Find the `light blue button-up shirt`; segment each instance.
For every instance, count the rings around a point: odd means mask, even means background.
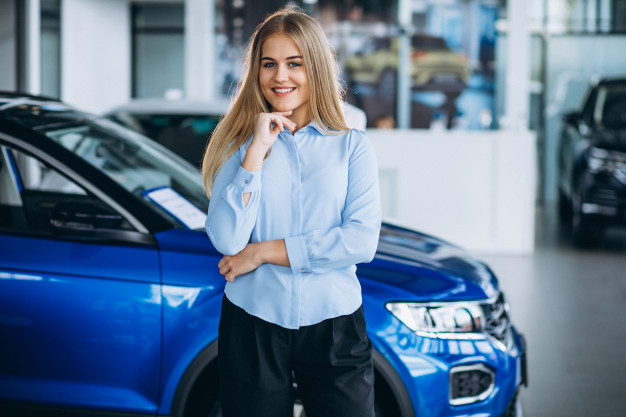
[[[280,133],[261,171],[247,172],[241,165],[250,140],[230,157],[216,176],[213,186],[206,224],[207,233],[217,250],[226,255],[236,255],[250,242],[285,239],[290,267],[264,264],[226,284],[225,293],[229,300],[249,313],[266,321],[291,329],[318,323],[326,319],[353,313],[361,304],[361,289],[355,273],[357,263],[371,261],[376,251],[381,223],[381,216],[377,164],[373,146],[363,131],[353,129],[338,135],[329,135],[313,122],[294,133],[286,131]],[[251,192],[247,206],[243,204],[243,193]]]

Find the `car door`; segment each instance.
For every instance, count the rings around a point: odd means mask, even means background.
[[[17,143],[3,142],[0,138],[0,286],[0,399],[57,406],[148,413],[156,413],[161,345],[161,293],[158,251],[149,234],[139,233],[118,214],[58,169],[34,157]],[[98,235],[81,223],[79,215],[97,216],[104,231]]]

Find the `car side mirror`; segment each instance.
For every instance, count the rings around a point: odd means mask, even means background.
[[[71,200],[67,200],[56,204],[50,213],[50,222],[52,230],[55,234],[78,236],[95,236],[98,231],[119,229],[124,221],[122,216],[107,209],[92,201]]]
[[[580,112],[576,111],[572,112],[565,113],[562,117],[562,119],[564,123],[573,125],[575,126],[579,124],[581,120],[581,116]]]

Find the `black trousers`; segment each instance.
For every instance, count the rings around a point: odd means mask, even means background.
[[[249,314],[231,302],[224,296],[223,300],[218,339],[220,394],[223,417],[293,417],[293,373],[297,381],[298,389],[307,417],[374,417],[374,375],[371,357],[371,343],[366,333],[365,322],[362,306],[352,314],[331,319],[295,330],[285,328],[265,321]]]

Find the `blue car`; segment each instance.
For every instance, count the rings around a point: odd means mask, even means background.
[[[208,203],[197,168],[157,143],[108,120],[72,108],[56,100],[12,93],[0,94],[0,415],[218,416],[217,329],[225,281],[216,268],[221,255],[212,246],[203,228]],[[368,333],[374,347],[376,413],[377,417],[484,416],[514,416],[519,408],[518,393],[527,382],[524,339],[510,321],[507,301],[491,269],[458,247],[418,232],[384,224],[374,261],[358,266]],[[293,413],[303,415],[302,407],[296,402]]]

